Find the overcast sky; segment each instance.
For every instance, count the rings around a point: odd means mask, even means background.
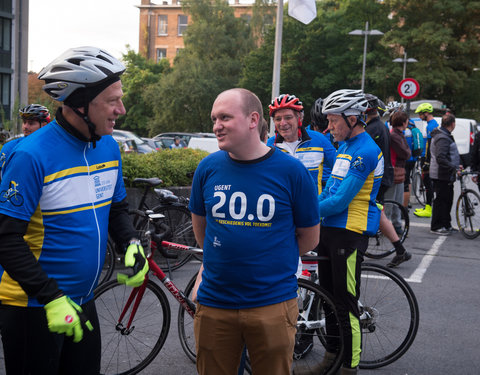
[[[129,44],[132,49],[138,52],[139,29],[139,9],[134,5],[140,5],[142,0],[29,0],[29,58],[28,67],[29,71],[37,72],[62,53],[69,48],[90,45],[102,48],[118,58],[127,51],[125,46]]]

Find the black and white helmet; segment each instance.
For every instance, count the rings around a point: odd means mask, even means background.
[[[117,59],[105,51],[99,48],[87,46],[69,49],[40,71],[38,78],[45,81],[46,84],[42,87],[44,91],[54,99],[58,101],[64,101],[74,92],[78,89],[98,85],[112,78],[120,76],[125,70],[125,66]]]
[[[347,116],[353,115],[357,116],[365,112],[368,106],[368,102],[364,94],[361,90],[343,89],[342,90],[338,90],[330,94],[324,101],[322,110],[323,114],[343,114]]]

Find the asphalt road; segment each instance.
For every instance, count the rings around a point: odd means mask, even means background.
[[[478,313],[480,309],[480,237],[474,240],[465,239],[459,232],[445,238],[431,233],[429,227],[430,220],[418,218],[411,214],[410,233],[404,244],[413,255],[412,260],[399,266],[396,270],[408,281],[416,294],[420,310],[420,326],[414,343],[403,357],[386,367],[374,370],[360,370],[359,374],[370,375],[428,375],[457,374],[474,375],[479,374],[478,363],[480,336],[480,326],[478,322]],[[169,296],[172,312],[172,320],[169,334],[165,344],[158,356],[141,374],[148,375],[162,375],[195,374],[195,367],[183,352],[178,338],[176,317],[178,304]],[[199,267],[199,263],[192,262],[172,273],[172,279],[178,287],[183,288]],[[3,367],[3,354],[0,354],[0,375],[6,374]],[[456,226],[454,211],[452,210],[452,225]],[[384,259],[375,262],[386,264],[389,259]]]

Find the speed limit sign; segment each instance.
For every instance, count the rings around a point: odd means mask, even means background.
[[[420,87],[418,81],[412,78],[405,78],[399,83],[398,88],[398,94],[405,99],[411,99],[418,95]]]

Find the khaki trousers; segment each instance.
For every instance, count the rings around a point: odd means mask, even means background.
[[[198,304],[194,321],[197,357],[197,370],[200,375],[236,375],[244,346],[246,345],[250,359],[253,375],[289,375],[291,370],[298,312],[298,306],[295,298],[284,302],[262,307],[245,309],[221,309]]]

